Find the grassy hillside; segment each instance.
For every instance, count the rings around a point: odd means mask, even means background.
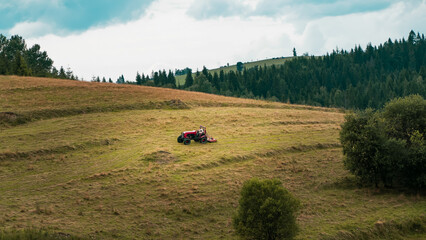
[[[283,64],[287,61],[293,57],[287,57],[285,58],[280,58],[268,59],[250,62],[244,63],[244,67],[248,69],[248,68],[252,68],[256,66],[266,66],[279,65]],[[209,72],[213,74],[216,72],[218,73],[222,70],[226,73],[232,70],[233,71],[237,71],[237,69],[236,64],[234,65],[226,66],[214,69],[209,70]],[[185,81],[186,75],[179,75],[181,76],[176,76],[176,82],[182,85],[186,82]],[[193,74],[195,74],[196,70],[193,70]],[[203,69],[199,69],[200,72]]]
[[[225,97],[199,93],[157,88],[36,78],[0,76],[0,202],[0,239],[18,229],[42,229],[65,236],[100,239],[237,239],[231,224],[232,216],[238,204],[239,192],[243,182],[251,177],[278,178],[303,204],[298,220],[301,230],[296,239],[358,239],[364,236],[409,236],[413,239],[424,237],[421,227],[425,225],[426,200],[421,195],[393,190],[378,190],[357,187],[352,176],[344,169],[338,135],[344,115],[340,110],[291,105]],[[175,142],[181,131],[196,129],[200,125],[206,126],[209,133],[218,139],[217,143],[203,145],[194,142],[187,146]]]

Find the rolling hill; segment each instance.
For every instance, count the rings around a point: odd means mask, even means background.
[[[226,97],[208,94],[161,88],[26,77],[0,76],[0,227],[0,240],[24,229],[43,229],[59,238],[106,239],[238,239],[230,222],[238,204],[240,189],[244,181],[252,177],[280,179],[288,190],[302,201],[302,209],[297,220],[301,230],[296,239],[351,239],[383,237],[400,237],[416,239],[424,236],[425,219],[426,201],[422,195],[391,189],[375,189],[358,187],[352,175],[343,168],[342,153],[338,137],[344,114],[342,110]],[[182,131],[195,129],[200,125],[206,126],[209,133],[218,139],[217,143],[203,145],[195,142],[187,146],[177,143],[176,138]]]
[[[283,57],[281,58],[276,58],[261,60],[249,62],[244,63],[244,67],[248,69],[257,66],[261,66],[261,67],[265,66],[280,65],[284,64],[287,61],[293,57]],[[218,67],[220,68],[211,69],[208,71],[212,74],[216,73],[219,74],[222,70],[226,73],[227,73],[232,70],[232,71],[236,72],[237,68],[236,64],[234,65],[226,66]],[[180,76],[176,76],[176,83],[180,85],[184,85],[185,81],[186,75],[178,75]],[[195,74],[196,70],[193,70],[193,74]]]

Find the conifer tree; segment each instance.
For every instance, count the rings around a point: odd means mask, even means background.
[[[206,75],[206,79],[208,76],[208,71],[206,67],[204,65],[203,68],[202,73],[205,77]]]
[[[160,77],[158,72],[154,72],[153,79],[155,87],[156,86],[160,86],[161,81],[160,83]]]
[[[142,85],[142,78],[140,74],[138,73],[140,72],[137,72],[136,79],[136,84],[138,85]]]
[[[237,62],[236,68],[237,66],[237,71],[240,72],[243,70],[243,66],[244,66],[242,62]]]
[[[163,71],[161,71],[159,75],[160,75],[160,86],[165,85],[167,84],[168,80],[166,71],[163,69]]]
[[[144,74],[142,74],[141,79],[141,84],[144,85],[146,84],[147,80],[148,79],[146,79]]]
[[[190,69],[188,69],[187,75],[186,75],[184,87],[187,88],[193,85],[193,83],[192,70]]]
[[[167,84],[169,84],[173,87],[171,88],[176,88],[176,80],[174,75],[171,70],[169,70],[167,78]]]
[[[66,79],[66,74],[64,69],[61,65],[61,67],[59,71],[59,78],[64,79]]]
[[[21,54],[17,53],[15,57],[15,60],[13,66],[13,71],[16,75],[23,76],[27,76],[31,75],[31,73],[24,58]]]
[[[124,84],[125,82],[124,76],[122,75],[120,76],[119,77],[116,81],[117,84]]]

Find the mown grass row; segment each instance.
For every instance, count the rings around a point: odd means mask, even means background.
[[[15,229],[9,230],[0,230],[0,240],[82,240],[84,239],[80,238],[68,234],[57,232],[50,230],[31,228],[27,228],[22,230]]]
[[[372,226],[368,228],[362,229],[362,228],[347,230],[340,230],[337,234],[333,236],[329,236],[325,235],[320,238],[326,240],[339,240],[356,239],[362,240],[385,239],[421,239],[426,236],[426,215],[422,215],[420,216],[410,217],[399,222],[391,221],[378,221]]]
[[[109,112],[114,112],[130,110],[134,110],[167,109],[189,109],[189,106],[181,101],[177,100],[169,100],[171,101],[155,102],[145,102],[129,104],[120,105],[98,106],[87,106],[83,108],[55,109],[47,109],[23,112],[21,113],[6,112],[0,113],[0,126],[14,126],[23,124],[34,121],[53,118],[70,116],[84,114],[92,113]]]
[[[332,236],[323,233],[318,239],[327,240],[362,240],[385,239],[421,239],[426,233],[426,217],[424,216],[410,218],[403,222],[383,222],[379,221],[369,228],[363,229],[356,229],[344,231],[339,231],[336,235]],[[0,230],[0,240],[79,240],[90,239],[88,238],[83,238],[60,232],[56,232],[52,230],[39,229],[33,228],[28,228],[24,229]],[[189,210],[185,210],[187,214],[192,214]]]
[[[119,140],[120,139],[115,138],[112,139],[106,139],[93,141],[72,145],[57,146],[49,149],[40,149],[31,151],[23,152],[0,152],[0,161],[3,160],[13,161],[20,160],[26,160],[30,159],[35,156],[39,157],[44,155],[53,154],[64,154],[68,152],[85,149],[92,147],[110,145]]]

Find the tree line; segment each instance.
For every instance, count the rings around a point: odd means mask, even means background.
[[[328,107],[340,107],[350,109],[380,108],[391,99],[416,94],[426,97],[426,43],[424,35],[411,31],[407,39],[389,40],[378,46],[367,45],[365,49],[358,45],[349,51],[337,49],[323,56],[304,56],[296,57],[282,65],[258,66],[251,68],[240,68],[236,71],[223,72],[223,71],[211,73],[206,68],[193,74],[191,69],[187,69],[185,83],[180,85],[172,81],[173,77],[166,74],[165,70],[151,73],[151,78],[147,76],[137,77],[136,84],[178,88],[230,96],[271,100],[299,104],[304,104]]]
[[[337,49],[323,56],[297,56],[281,65],[261,66],[246,68],[240,63],[236,71],[220,71],[210,72],[206,67],[194,74],[190,68],[172,71],[160,70],[145,75],[138,72],[134,81],[125,80],[123,75],[119,76],[115,83],[122,84],[132,84],[183,89],[230,96],[278,101],[290,103],[329,107],[339,107],[351,109],[381,108],[389,100],[414,94],[426,97],[426,41],[424,36],[411,30],[407,39],[389,40],[378,46],[367,45],[365,49],[358,45],[349,51]],[[9,74],[70,79],[78,79],[70,69],[65,70],[62,66],[58,71],[53,65],[53,60],[49,58],[46,52],[41,50],[38,44],[28,48],[23,38],[17,35],[7,38],[0,34],[0,74],[5,75]],[[93,76],[92,81],[97,82],[114,82],[111,78],[107,79]],[[175,76],[186,74],[184,83],[176,82]]]
[[[18,35],[11,36],[9,39],[0,33],[0,75],[13,75],[26,76],[49,77],[67,79],[78,79],[69,68],[66,70],[61,66],[59,70],[53,66],[53,60],[48,56],[46,51],[41,51],[40,45],[36,44],[29,48],[27,46],[24,39]]]

